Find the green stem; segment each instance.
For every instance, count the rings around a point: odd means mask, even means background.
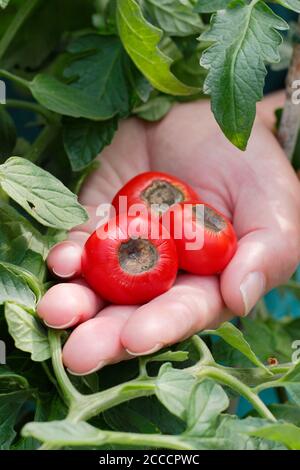
[[[27,80],[22,78],[17,75],[11,73],[3,69],[0,69],[0,76],[7,79],[12,81],[21,86],[27,88],[25,89],[30,89],[30,82]]]
[[[40,105],[34,102],[27,101],[15,99],[7,99],[6,102],[6,106],[9,108],[23,109],[26,110],[39,114],[45,118],[49,122],[53,121],[53,115],[52,113],[48,111]]]
[[[52,124],[44,127],[44,128],[33,143],[28,151],[25,155],[25,158],[32,162],[36,163],[44,152],[57,136],[59,132],[59,125]]]
[[[270,420],[274,422],[276,419],[267,407],[257,395],[257,394],[246,385],[236,378],[232,376],[223,370],[219,368],[213,367],[206,367],[205,369],[201,370],[196,374],[197,378],[203,379],[207,377],[211,378],[229,387],[235,391],[248,400],[261,416],[266,419]]]
[[[28,1],[23,1],[18,11],[11,22],[3,36],[0,42],[0,60],[1,60],[14,37],[22,25],[28,17],[35,7],[40,0],[26,0]]]
[[[50,329],[48,335],[51,352],[52,359],[52,363],[56,378],[61,390],[63,393],[66,402],[71,406],[75,403],[79,402],[83,397],[75,388],[72,384],[67,375],[64,367],[62,361],[61,339],[60,341],[61,332]]]
[[[107,390],[87,396],[80,396],[80,403],[75,404],[71,407],[68,419],[74,422],[85,421],[108,409],[133,399],[153,395],[155,392],[155,383],[151,378],[144,380],[139,380],[139,379],[118,385]]]
[[[215,364],[214,358],[213,357],[207,345],[206,344],[199,336],[195,335],[194,337],[193,335],[192,341],[193,343],[200,355],[200,360],[197,365],[205,365],[203,364],[210,365]]]

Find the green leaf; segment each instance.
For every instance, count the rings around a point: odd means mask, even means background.
[[[195,11],[199,13],[211,13],[216,11],[226,9],[229,5],[234,3],[234,0],[197,0],[197,2],[194,8]]]
[[[123,116],[128,115],[130,109],[129,102],[129,93],[130,91],[126,77],[125,62],[125,53],[121,41],[116,36],[103,36],[95,34],[89,34],[76,39],[69,45],[68,50],[71,62],[64,71],[64,75],[70,82],[71,88],[78,90],[95,99],[98,107],[102,110],[104,118],[109,118],[117,114]]]
[[[268,368],[262,363],[256,355],[251,348],[249,344],[244,337],[243,333],[232,324],[228,322],[224,322],[217,330],[209,330],[205,331],[205,334],[215,335],[220,337],[234,348],[241,352],[244,355],[253,363],[257,366],[265,371],[269,374],[272,375]]]
[[[0,161],[10,156],[15,146],[17,138],[16,133],[16,129],[13,121],[9,113],[5,110],[4,106],[0,104],[0,140],[1,144],[0,149]]]
[[[187,36],[200,33],[203,28],[203,24],[199,15],[193,10],[193,6],[188,3],[184,4],[181,0],[144,0],[143,5],[146,11],[156,22],[161,29],[166,33],[172,36]]]
[[[0,394],[0,418],[1,416],[0,425],[0,450],[8,450],[10,446],[16,435],[15,427],[20,410],[26,401],[31,395],[33,391],[27,390],[22,390],[4,394]]]
[[[25,437],[31,436],[43,442],[48,442],[52,444],[57,444],[61,446],[68,445],[80,445],[84,446],[85,444],[90,445],[94,440],[98,445],[102,438],[105,443],[106,436],[102,431],[84,422],[76,423],[76,424],[66,421],[53,421],[46,423],[41,423],[33,422],[26,424],[22,431],[22,435]]]
[[[0,240],[0,261],[3,261],[19,265],[23,263],[24,258],[26,258],[28,252],[38,254],[45,258],[50,248],[50,240],[35,229],[31,223],[11,206],[3,201],[0,200],[0,217],[1,221]]]
[[[21,307],[21,306],[7,302],[5,306],[5,317],[8,324],[9,331],[15,342],[15,346],[22,351],[29,352],[33,361],[41,362],[46,360],[51,357],[50,349],[46,331],[38,320]]]
[[[242,150],[246,148],[256,114],[256,102],[262,99],[266,70],[265,63],[274,63],[280,60],[278,49],[283,39],[277,30],[284,30],[288,28],[284,20],[279,17],[263,2],[246,4],[243,0],[242,4],[238,3],[235,7],[218,13],[214,16],[209,31],[202,34],[201,39],[214,43],[203,53],[200,64],[209,70],[204,87],[204,92],[211,95],[212,107],[216,119],[224,133],[231,142]]]
[[[0,0],[0,7],[4,9],[6,8],[10,1],[11,0]]]
[[[189,356],[189,352],[187,351],[166,351],[161,353],[148,357],[145,358],[147,363],[154,362],[165,362],[167,361],[172,362],[183,362],[187,360]]]
[[[38,74],[29,85],[32,94],[37,101],[46,108],[56,113],[77,118],[85,118],[93,120],[104,120],[109,119],[114,116],[115,113],[102,102],[84,91],[63,83],[50,75],[42,74]]]
[[[298,13],[300,13],[300,0],[271,0],[275,3],[282,5],[287,8]]]
[[[69,118],[64,120],[63,125],[63,133],[64,147],[69,158],[73,171],[79,171],[87,167],[105,147],[110,144],[112,140],[118,125],[117,120],[113,119],[108,121],[98,122],[80,119],[73,119]]]
[[[7,367],[3,365],[1,365],[0,370],[0,388],[1,392],[5,391],[6,392],[12,389],[25,389],[29,386],[28,382],[25,377],[15,373],[12,371]]]
[[[19,267],[8,263],[0,262],[0,304],[7,302],[15,302],[33,311],[36,303],[39,299],[40,295],[40,286],[32,274]]]
[[[173,61],[159,50],[158,45],[162,37],[162,31],[146,21],[142,14],[140,7],[135,0],[118,0],[117,19],[119,34],[123,44],[127,52],[137,67],[146,77],[155,88],[165,93],[173,95],[190,95],[197,92],[197,89],[185,85],[181,82],[171,73],[170,68]]]
[[[143,119],[151,122],[160,120],[169,112],[172,107],[174,103],[173,99],[167,96],[158,96],[151,99],[146,103],[134,109],[134,113],[139,117]]]
[[[167,409],[173,414],[184,420],[187,418],[187,411],[191,393],[195,382],[194,377],[188,373],[182,370],[173,369],[169,363],[165,363],[160,369],[156,382],[156,396]]]
[[[227,409],[229,405],[229,400],[222,387],[211,380],[206,380],[195,385],[192,392],[189,403],[187,422],[187,433],[190,435],[202,435],[205,430],[212,425],[212,422],[218,417],[220,413]]]
[[[277,423],[279,424],[274,424],[261,428],[250,433],[250,435],[260,437],[282,443],[292,450],[300,450],[300,428],[292,424],[288,423]]]
[[[30,162],[22,158],[16,157],[12,157],[4,164],[0,166],[0,184],[3,190],[22,207],[34,218],[42,224],[46,226],[58,229],[70,229],[75,226],[80,224],[87,220],[87,215],[84,209],[77,201],[77,197],[70,191],[57,179],[49,173]]]

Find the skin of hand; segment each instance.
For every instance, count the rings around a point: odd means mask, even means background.
[[[48,266],[63,282],[51,288],[38,304],[38,313],[47,325],[57,328],[75,327],[63,348],[63,362],[72,374],[82,375],[90,373],[107,365],[139,355],[145,355],[182,340],[205,328],[214,328],[234,315],[246,316],[264,293],[287,280],[295,270],[300,260],[300,184],[273,133],[273,110],[282,104],[283,96],[278,94],[264,100],[258,107],[258,114],[246,152],[239,151],[223,136],[214,119],[208,101],[177,105],[161,122],[149,124],[134,118],[122,122],[112,144],[101,153],[99,168],[87,180],[80,194],[80,200],[88,209],[90,216],[89,222],[71,231],[68,240],[54,247],[48,256]],[[111,202],[116,192],[133,176],[150,170],[166,172],[178,176],[193,186],[203,201],[212,205],[232,220],[239,240],[237,253],[220,277],[202,277],[181,273],[171,290],[143,306],[107,306],[80,278],[80,263],[82,247],[97,223],[95,215],[96,207],[101,203]]]

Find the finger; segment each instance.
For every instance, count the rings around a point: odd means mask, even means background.
[[[115,363],[125,359],[129,359],[130,355],[125,350],[120,341],[120,335],[125,323],[136,308],[131,306],[110,306],[105,309],[96,317],[78,326],[72,333],[68,339],[63,349],[63,362],[72,374],[77,375],[87,375],[109,364]]]
[[[122,343],[129,353],[135,355],[144,355],[152,353],[167,345],[173,344],[189,336],[213,323],[217,323],[222,320],[222,309],[223,305],[220,293],[218,279],[211,277],[203,277],[188,275],[180,275],[176,284],[171,290],[133,312],[123,329],[121,336]]]
[[[225,303],[235,314],[243,316],[248,315],[260,298],[268,291],[274,287],[279,285],[290,277],[296,269],[299,262],[299,247],[295,246],[282,235],[275,230],[266,229],[264,230],[258,230],[248,234],[240,241],[238,250],[234,258],[221,276],[221,290]]]
[[[90,234],[96,229],[99,222],[99,218],[97,216],[97,206],[92,206],[86,205],[85,208],[87,212],[88,216],[88,219],[85,223],[78,226],[74,228],[71,232],[73,231],[78,232],[76,231],[85,232],[89,234]]]
[[[47,263],[49,270],[53,272],[56,276],[62,279],[69,279],[80,275],[81,271],[81,264],[82,248],[77,242],[70,240],[66,240],[54,246],[50,251],[47,259]]]
[[[300,193],[300,187],[296,175],[277,142],[264,127],[256,126],[255,131],[255,138],[251,138],[244,156],[241,184],[233,188],[234,214],[234,224],[239,240],[238,251],[224,272],[221,277],[221,291],[226,305],[237,315],[247,315],[264,293],[288,280],[295,270],[300,260],[300,213],[299,209]],[[263,150],[265,158],[260,158]],[[264,148],[260,147],[264,141]]]
[[[79,283],[66,283],[58,284],[49,289],[37,305],[37,313],[47,326],[58,329],[68,328],[85,321],[93,317],[103,308],[104,304],[103,300],[97,295],[81,280]]]

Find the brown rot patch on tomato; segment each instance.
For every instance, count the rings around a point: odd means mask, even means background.
[[[212,208],[205,206],[204,209],[204,225],[207,229],[212,231],[216,233],[220,232],[226,228],[226,222],[224,218],[214,210]],[[203,224],[203,219],[201,216],[201,220],[199,220],[199,215],[201,214],[202,215],[202,211],[197,212],[197,206],[193,206],[193,210],[196,216],[197,221],[199,221]]]
[[[184,196],[182,192],[173,185],[163,180],[156,180],[144,190],[141,196],[144,201],[149,205],[161,205],[165,206],[165,211],[169,207],[184,200]]]
[[[151,269],[156,265],[158,258],[158,253],[156,248],[149,240],[139,239],[132,239],[127,242],[122,243],[119,248],[119,259],[120,265],[124,271],[129,273],[133,275],[138,274],[149,271]]]

